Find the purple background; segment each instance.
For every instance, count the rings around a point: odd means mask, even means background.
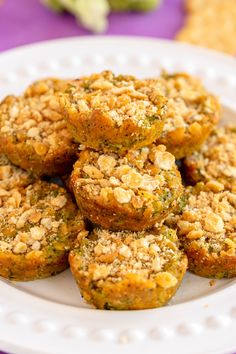
[[[0,0],[0,51],[2,51],[22,45],[45,40],[50,39],[74,36],[91,35],[90,33],[79,26],[71,15],[65,14],[58,16],[51,12],[40,4],[40,0]],[[128,35],[147,36],[172,39],[184,22],[184,15],[183,0],[163,0],[161,7],[153,12],[145,14],[136,13],[112,14],[109,17],[110,24],[106,34],[113,35]]]
[[[69,14],[57,15],[51,12],[40,3],[40,0],[0,0],[3,4],[0,7],[0,51],[15,47],[21,45],[49,39],[73,36],[90,35],[90,33],[78,25],[73,17]],[[142,13],[135,13],[111,14],[109,20],[110,23],[108,31],[106,33],[111,35],[134,35],[149,36],[163,38],[173,38],[176,32],[182,26],[184,15],[183,4],[183,0],[163,0],[160,8],[152,12],[144,14]]]

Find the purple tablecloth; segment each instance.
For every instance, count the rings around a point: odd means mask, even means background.
[[[48,10],[48,9],[41,5],[40,0],[0,0],[3,4],[0,8],[0,51],[15,47],[21,45],[49,39],[73,36],[89,35],[89,32],[85,30],[77,24],[74,18],[70,14],[65,14],[58,16]],[[138,13],[110,14],[110,25],[107,34],[114,35],[134,35],[149,36],[163,38],[172,38],[183,22],[183,0],[163,0],[161,7],[155,11],[146,14]]]

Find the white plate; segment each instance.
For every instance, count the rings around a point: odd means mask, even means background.
[[[70,354],[77,353],[86,354],[101,353],[105,354],[132,353],[139,354],[174,353],[188,354],[201,353],[232,353],[236,348],[236,282],[232,280],[220,280],[210,287],[209,280],[187,274],[181,287],[169,306],[153,310],[122,312],[95,310],[86,305],[79,296],[79,292],[68,270],[53,278],[27,283],[12,284],[0,281],[0,349],[21,354],[31,353]],[[0,97],[10,93],[18,93],[34,79],[49,76],[69,77],[87,74],[105,69],[111,69],[118,73],[130,73],[141,77],[158,75],[162,67],[170,71],[185,71],[203,78],[207,87],[220,96],[225,108],[225,119],[236,121],[236,62],[234,58],[202,49],[178,43],[141,38],[103,37],[86,37],[47,42],[21,48],[0,54]]]

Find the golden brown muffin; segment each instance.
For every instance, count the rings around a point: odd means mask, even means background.
[[[194,77],[184,73],[168,74],[164,73],[156,80],[149,80],[150,87],[155,87],[162,94],[168,98],[166,118],[164,128],[160,137],[157,141],[158,144],[164,144],[171,153],[178,159],[190,155],[193,151],[198,150],[207,138],[219,120],[220,112],[220,106],[218,100],[205,89],[200,81]]]
[[[23,188],[8,190],[1,190],[0,201],[0,276],[13,280],[20,281],[25,281],[43,278],[56,274],[64,270],[68,267],[68,253],[78,233],[85,228],[82,216],[69,196],[64,189],[54,184],[39,181],[23,189]]]
[[[199,151],[195,152],[184,160],[185,172],[187,181],[194,184],[200,181],[208,182],[213,180],[218,182],[217,187],[217,191],[223,190],[225,188],[236,192],[236,127],[228,126],[215,129],[213,133]]]
[[[47,79],[36,82],[27,89],[24,95],[19,97],[11,96],[6,97],[0,105],[0,142],[3,151],[12,163],[24,169],[28,170],[32,173],[39,176],[44,175],[58,175],[65,174],[72,166],[76,158],[76,153],[77,147],[72,138],[68,130],[59,105],[58,94],[66,84],[66,81],[54,79]]]
[[[150,89],[145,93],[142,92],[147,83],[130,76],[115,76],[111,71],[106,71],[101,73],[70,82],[66,92],[61,98],[61,106],[69,125],[71,131],[74,137],[78,142],[96,150],[111,151],[123,153],[131,148],[139,148],[151,143],[159,137],[163,129],[166,100],[163,96],[154,89]]]
[[[86,149],[81,152],[78,160],[74,166],[70,183],[76,198],[79,207],[84,215],[94,223],[99,225],[106,229],[117,230],[128,230],[137,231],[152,227],[157,222],[161,220],[178,206],[178,201],[181,196],[183,191],[180,174],[175,164],[175,157],[165,150],[165,146],[161,145],[157,146],[145,147],[138,150],[132,150],[126,155],[122,157],[114,153],[104,153]]]
[[[187,265],[187,258],[178,247],[178,239],[174,230],[163,227],[154,233],[142,231],[137,233],[125,231],[119,232],[113,232],[106,230],[96,229],[87,237],[82,236],[81,242],[70,252],[69,260],[72,273],[80,289],[82,295],[87,302],[100,309],[129,310],[133,310],[153,308],[162,306],[166,304],[176,292],[186,271]]]
[[[187,196],[187,203],[182,214],[177,219],[178,235],[183,248],[188,258],[189,264],[189,270],[200,276],[212,278],[230,278],[236,276],[236,194],[229,191],[214,192],[216,189],[213,183],[217,183],[213,181],[206,186],[200,183],[194,187],[188,187],[186,192]]]

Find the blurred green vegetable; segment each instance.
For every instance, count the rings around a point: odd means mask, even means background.
[[[111,9],[117,11],[127,11],[131,10],[142,11],[147,11],[151,10],[157,6],[160,2],[160,0],[41,0],[45,5],[54,11],[59,12],[67,11],[73,14],[82,25],[86,28],[97,33],[105,31],[108,25],[107,15],[108,15]]]
[[[64,8],[62,4],[61,4],[59,0],[42,0],[43,3],[50,8],[55,11],[60,12],[64,10]]]
[[[110,5],[113,10],[118,11],[127,11],[131,10],[140,11],[149,11],[155,8],[160,4],[160,0],[109,0]]]

